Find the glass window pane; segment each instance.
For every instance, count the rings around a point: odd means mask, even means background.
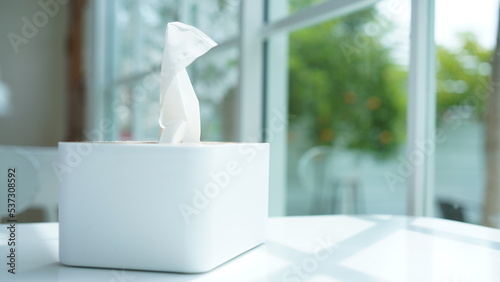
[[[292,14],[311,7],[331,0],[289,0],[289,13]]]
[[[397,1],[398,9],[394,9],[394,1],[382,1],[374,7],[316,25],[290,34],[289,79],[289,117],[287,213],[291,215],[305,214],[358,213],[369,213],[406,214],[406,175],[401,175],[400,168],[405,157],[406,106],[409,47],[410,1]]]
[[[115,131],[115,135],[114,140],[131,140],[132,133],[131,130],[131,125],[132,113],[131,108],[132,89],[127,85],[117,87],[112,93],[113,97],[112,105],[111,103],[110,108],[112,112],[114,122],[113,125]]]
[[[181,1],[181,6],[180,20],[185,23],[195,26],[203,31],[215,41],[220,43],[238,36],[239,32],[239,20],[240,0],[210,0],[198,1]]]
[[[133,12],[138,4],[137,1],[128,0],[124,1],[115,1],[116,4],[114,16],[114,27],[113,40],[114,44],[112,52],[112,57],[110,58],[113,62],[113,77],[120,77],[132,74],[134,65],[132,61],[133,46],[132,41],[132,32],[128,32],[132,29],[133,24],[132,10]]]
[[[237,141],[237,123],[238,119],[237,94],[239,82],[239,78],[238,57],[239,53],[237,48],[232,48],[224,51],[210,53],[196,60],[189,69],[190,77],[197,95],[200,102],[201,130],[201,137],[202,141],[225,141],[223,142]]]
[[[496,129],[486,127],[485,118],[491,86],[490,78],[492,69],[491,55],[494,48],[497,35],[499,0],[481,1],[481,5],[466,1],[438,0],[436,6],[437,94],[437,130],[442,136],[436,147],[435,192],[436,216],[456,220],[479,224],[494,221],[498,222],[499,214],[483,213],[486,203],[483,199],[490,197],[486,190],[492,192],[500,188],[496,186],[487,186],[487,173],[486,156],[492,153],[486,145],[486,136]],[[448,9],[453,6],[453,13]]]
[[[126,0],[116,1],[114,17],[114,42],[112,56],[114,81],[106,108],[115,125],[111,140],[158,140],[159,96],[159,71],[162,58],[166,23],[173,21],[180,21],[197,27],[219,43],[232,39],[239,34],[239,12],[240,0],[214,0],[208,1],[146,0],[142,1]],[[234,103],[238,84],[238,51],[236,46],[225,50],[211,51],[194,62],[188,69],[192,83],[200,101],[202,124],[202,141],[235,141],[235,124],[237,120]]]

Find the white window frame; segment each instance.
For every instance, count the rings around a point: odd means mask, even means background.
[[[272,122],[272,112],[277,109],[287,113],[287,99],[286,78],[283,74],[287,65],[279,50],[287,50],[287,39],[268,42],[271,38],[316,24],[326,20],[341,16],[374,4],[379,0],[332,0],[309,8],[286,17],[282,18],[286,0],[278,1],[244,1],[242,21],[242,35],[241,56],[244,60],[241,65],[242,77],[242,109],[255,117],[255,113],[268,120],[245,118],[240,125],[243,129],[241,137],[267,131],[266,125]],[[421,145],[431,142],[431,146],[435,146],[435,126],[436,92],[434,25],[434,0],[412,0],[411,39],[407,124],[407,160],[415,159],[415,153],[421,152]],[[423,157],[421,165],[415,161],[414,169],[407,179],[407,214],[414,216],[433,216],[434,186],[434,154],[425,152],[417,157]],[[270,215],[284,215],[286,207],[286,130],[275,134],[273,140],[265,140],[272,144],[271,168]],[[271,84],[265,85],[262,73],[264,62],[267,71],[264,71],[267,81],[284,81],[284,85],[279,86]],[[267,20],[261,15],[262,7],[266,7],[270,16]],[[252,95],[260,90],[264,90],[264,95]],[[245,80],[252,82],[251,87],[246,88]],[[265,60],[264,53],[270,56],[274,60]],[[261,18],[260,26],[254,20]],[[260,40],[256,34],[261,29]],[[260,64],[254,58],[262,58]]]

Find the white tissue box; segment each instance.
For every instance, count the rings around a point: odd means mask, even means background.
[[[204,272],[212,269],[265,241],[268,210],[269,143],[231,143],[165,144],[134,142],[60,142],[59,147],[59,162],[52,165],[61,180],[59,211],[59,255],[61,263],[72,266],[96,267],[193,273]]]

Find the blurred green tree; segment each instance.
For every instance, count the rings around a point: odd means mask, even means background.
[[[392,22],[382,16],[374,7],[292,33],[290,37],[289,84],[290,93],[289,104],[290,115],[297,117],[290,120],[291,128],[300,123],[312,146],[321,145],[330,145],[361,153],[367,153],[381,159],[391,157],[405,140],[407,88],[407,68],[404,62],[398,62],[393,56],[394,47],[386,42],[394,27]],[[472,32],[459,34],[460,47],[453,49],[437,46],[437,111],[438,123],[455,121],[471,117],[482,119],[485,102],[481,95],[487,93],[489,80],[491,51],[481,46]],[[307,1],[295,0],[296,10]]]
[[[307,120],[306,133],[315,145],[335,145],[359,152],[367,152],[381,158],[387,157],[394,153],[404,138],[406,87],[406,72],[404,67],[394,63],[391,54],[391,48],[383,44],[384,38],[392,28],[391,23],[378,15],[376,9],[372,8],[320,24],[316,26],[298,31],[290,35],[289,87],[290,91],[289,108],[290,114],[297,117],[291,123]],[[371,31],[367,33],[369,23],[375,23]]]
[[[438,60],[437,69],[437,110],[438,122],[447,122],[454,119],[461,118],[461,119],[472,118],[480,120],[484,120],[485,104],[489,89],[491,66],[490,62],[492,51],[481,46],[473,33],[468,32],[458,33],[459,47],[452,49],[446,48],[442,46],[438,46],[436,51]]]

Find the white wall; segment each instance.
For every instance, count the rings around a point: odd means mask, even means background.
[[[64,137],[65,116],[64,107],[65,103],[66,49],[66,8],[67,4],[60,4],[54,0],[39,0],[43,3],[53,3],[49,8],[50,15],[41,7],[38,0],[21,0],[9,1],[1,0],[0,5],[0,79],[10,87],[12,109],[9,115],[0,117],[0,144],[31,146],[56,146],[58,141]],[[29,42],[20,44],[16,53],[8,36],[10,32],[22,37]],[[38,31],[30,30],[26,28],[23,36],[23,26],[28,26],[21,20],[24,16]],[[44,25],[44,14],[47,20]]]

